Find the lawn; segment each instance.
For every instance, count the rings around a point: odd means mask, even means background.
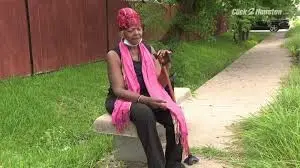
[[[58,72],[21,79],[13,79],[0,82],[0,93],[1,97],[0,102],[0,116],[2,120],[0,126],[0,165],[11,168],[30,167],[59,167],[63,168],[70,167],[91,167],[98,159],[111,150],[112,145],[111,141],[111,137],[96,135],[92,130],[92,124],[96,117],[105,111],[103,104],[107,87],[107,83],[105,67],[105,63],[96,63],[73,68],[69,68]]]
[[[183,42],[178,42],[169,46],[165,46],[163,47],[175,49],[173,56],[173,72],[176,72],[176,85],[182,87],[188,87],[194,90],[211,78],[230,64],[235,60],[243,53],[247,50],[254,46],[271,33],[250,33],[249,40],[240,44],[236,44],[232,39],[232,33],[226,33],[221,36],[211,40],[205,41]],[[163,46],[158,44],[157,44],[157,46]],[[153,46],[156,46],[155,42]]]
[[[105,113],[104,102],[107,91],[108,85],[105,62],[98,62],[85,65],[62,69],[61,71],[23,78],[14,78],[7,80],[0,81],[0,116],[2,120],[0,124],[0,167],[18,168],[25,167],[41,168],[45,167],[66,168],[70,167],[75,168],[93,167],[102,157],[112,151],[112,137],[94,133],[92,125],[94,120],[103,113]],[[177,43],[174,49],[174,64],[173,69],[177,74],[176,86],[180,86],[189,87],[195,89],[219,72],[241,55],[245,51],[252,47],[264,38],[268,34],[251,34],[251,39],[245,43],[239,44],[233,43],[231,34],[226,34],[211,41],[181,42]]]

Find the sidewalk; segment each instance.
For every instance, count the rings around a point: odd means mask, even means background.
[[[272,35],[256,46],[248,51],[232,64],[203,85],[194,92],[195,95],[182,103],[189,129],[189,140],[191,147],[195,147],[212,146],[218,148],[225,148],[230,141],[230,136],[233,134],[226,128],[231,125],[243,117],[247,117],[252,113],[259,111],[260,107],[267,104],[276,94],[276,90],[280,87],[281,78],[288,74],[291,63],[288,50],[282,47],[285,32],[279,32]],[[202,159],[199,163],[189,168],[222,168],[223,166],[212,161]]]

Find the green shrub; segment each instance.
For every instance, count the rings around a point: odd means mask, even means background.
[[[297,57],[299,57],[300,51],[300,22],[297,22],[295,25],[295,27],[291,28],[287,34],[287,37],[289,37],[286,42],[285,45],[285,47],[289,49],[292,54],[292,56]]]

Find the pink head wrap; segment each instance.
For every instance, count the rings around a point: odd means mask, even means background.
[[[123,30],[129,28],[133,26],[142,26],[141,24],[141,20],[139,15],[136,11],[131,8],[123,8],[118,11],[117,19],[118,25],[120,30]]]

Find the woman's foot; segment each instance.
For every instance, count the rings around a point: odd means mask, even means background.
[[[199,158],[196,158],[198,157],[191,155],[193,154],[189,154],[188,157],[184,160],[184,164],[185,163],[188,165],[192,165],[198,162],[199,162]]]

